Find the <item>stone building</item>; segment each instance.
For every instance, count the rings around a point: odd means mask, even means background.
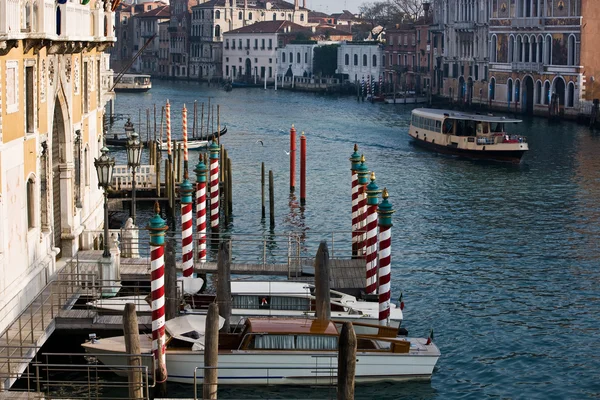
[[[227,32],[241,28],[258,22],[273,21],[287,21],[302,25],[308,25],[308,11],[305,7],[301,7],[298,0],[294,4],[280,0],[267,1],[263,0],[250,1],[232,0],[213,0],[201,2],[192,8],[190,63],[190,77],[202,79],[215,77],[220,79],[223,68],[223,35]]]
[[[39,292],[57,270],[57,259],[72,257],[81,247],[88,248],[94,237],[93,230],[100,229],[103,223],[103,195],[97,184],[97,178],[93,163],[102,145],[103,107],[111,95],[112,72],[109,65],[109,55],[104,51],[114,43],[114,12],[110,1],[92,0],[87,6],[75,1],[59,5],[52,0],[44,0],[37,8],[33,2],[0,1],[0,299],[0,331],[5,328]]]
[[[490,44],[490,63],[489,102],[492,107],[516,110],[531,114],[547,114],[552,95],[555,94],[560,112],[569,115],[577,115],[585,100],[590,100],[594,97],[593,90],[594,81],[598,75],[600,66],[600,57],[597,50],[598,37],[597,37],[600,20],[600,2],[573,0],[546,1],[540,0],[491,0],[489,40]]]
[[[377,81],[384,71],[383,64],[383,46],[378,42],[342,42],[338,50],[338,55],[337,70],[338,74],[345,75],[345,79],[353,83],[360,82],[364,79],[366,82],[368,75]]]
[[[171,0],[170,5],[171,18],[168,29],[169,35],[169,77],[178,78],[187,78],[189,75],[189,62],[191,15],[192,0]]]
[[[146,44],[146,42],[150,41],[133,64],[131,70],[137,72],[145,74],[157,75],[159,70],[159,56],[160,48],[159,23],[168,22],[170,18],[170,11],[168,5],[164,5],[145,12],[135,15],[133,19],[136,30],[139,34],[137,40],[136,47],[142,49]]]
[[[488,85],[488,38],[489,0],[434,0],[433,6],[434,10],[439,9],[439,11],[434,11],[434,32],[438,36],[443,36],[444,43],[442,47],[444,50],[441,61],[443,85],[442,95],[461,103],[470,104],[474,102],[485,101],[485,95]],[[438,29],[443,28],[443,35],[439,35],[435,29],[437,25]]]

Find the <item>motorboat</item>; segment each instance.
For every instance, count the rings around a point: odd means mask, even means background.
[[[237,326],[230,332],[219,332],[218,384],[269,385],[312,385],[333,384],[337,381],[338,343],[344,321],[324,321],[307,318],[247,318],[243,325]],[[430,338],[413,338],[398,336],[393,328],[354,322],[353,327],[362,326],[362,333],[356,333],[357,345],[355,379],[357,383],[386,381],[429,380],[441,354],[439,349]],[[169,381],[186,384],[203,383],[206,315],[187,315],[166,321],[166,365]],[[114,366],[125,365],[127,361],[124,336],[94,339],[81,345],[103,364]],[[146,335],[140,335],[142,355],[151,353],[151,338]],[[149,371],[153,368],[150,357],[142,357]],[[123,369],[115,372],[124,375],[128,372]]]
[[[506,124],[518,124],[522,120],[496,116],[489,114],[467,113],[438,109],[417,108],[413,110],[409,134],[419,146],[441,153],[474,159],[519,163],[522,157],[529,149],[526,137],[515,134],[506,133]]]
[[[256,281],[231,281],[232,305],[231,323],[236,325],[248,317],[314,317],[315,303],[315,289],[314,285],[302,282],[282,281]],[[377,301],[366,301],[332,289],[330,293],[331,311],[331,319],[336,320],[363,321],[370,323],[378,323],[379,313],[379,305]],[[92,301],[86,304],[101,311],[122,312],[126,303],[134,303],[138,312],[145,313],[151,312],[151,308],[144,295],[106,298]],[[185,302],[183,312],[189,314],[205,314],[209,304],[215,301],[215,294],[194,294],[189,296],[184,296]],[[402,323],[403,315],[401,308],[392,303],[390,307],[390,316],[389,325],[397,330]]]
[[[188,139],[187,144],[188,150],[195,150],[199,149],[206,148],[215,140],[223,136],[227,133],[227,128],[226,126],[219,132],[215,132],[206,138],[206,137],[199,139]],[[167,141],[158,142],[158,147],[163,151],[167,151]],[[183,147],[183,141],[179,140],[172,140],[171,145],[173,150],[179,142]]]

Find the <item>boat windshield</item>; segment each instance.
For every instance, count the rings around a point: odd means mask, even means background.
[[[492,122],[491,125],[491,132],[494,133],[502,133],[505,131],[504,128],[504,123],[498,122]]]

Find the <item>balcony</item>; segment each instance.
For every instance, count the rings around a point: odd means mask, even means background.
[[[521,29],[542,29],[544,26],[544,19],[537,17],[535,18],[514,18],[510,19],[512,28]]]
[[[476,27],[474,22],[470,21],[461,21],[459,22],[455,22],[454,26],[455,30],[459,31],[463,31],[470,32],[474,31]]]
[[[583,73],[584,67],[582,66],[578,66],[570,65],[572,66],[560,65],[545,65],[543,71],[552,74],[576,74]]]
[[[511,63],[512,71],[527,72],[541,73],[543,70],[543,65],[542,63],[532,62],[513,62]]]
[[[55,0],[37,0],[38,7],[34,9],[32,3],[29,3],[31,7],[28,11],[20,0],[1,0],[0,5],[0,40],[18,39],[48,39],[58,41],[113,41],[114,13],[105,13],[102,7],[95,9],[87,5],[82,5],[78,3],[70,3],[56,5]],[[104,24],[105,14],[107,14],[109,23],[105,31]]]

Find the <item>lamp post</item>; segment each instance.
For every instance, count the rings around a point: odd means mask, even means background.
[[[127,152],[128,165],[132,170],[133,179],[132,182],[132,196],[131,217],[135,226],[136,218],[136,169],[140,166],[140,162],[143,145],[139,139],[139,135],[134,131],[128,137],[126,146]]]
[[[112,183],[113,170],[115,163],[115,159],[108,156],[109,149],[105,146],[101,150],[101,156],[95,159],[94,163],[98,178],[98,187],[103,188],[104,192],[104,248],[103,257],[110,257],[110,254],[108,242],[108,207],[107,192]]]

